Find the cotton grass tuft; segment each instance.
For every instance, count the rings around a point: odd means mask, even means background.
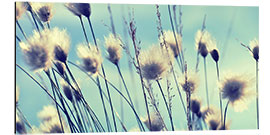
[[[179,56],[180,52],[179,51],[181,50],[182,46],[182,39],[181,35],[176,33],[177,45],[176,43],[174,35],[172,31],[168,30],[169,31],[164,31],[164,36],[165,42],[168,46],[169,44],[170,49],[173,51],[174,57],[175,57]],[[160,38],[161,42],[163,39],[162,35]]]
[[[228,73],[220,83],[220,89],[222,93],[222,98],[227,99],[234,108],[235,111],[238,112],[242,112],[242,111],[247,109],[247,105],[250,100],[250,99],[254,93],[249,90],[251,87],[253,83],[252,82],[253,79],[250,79],[250,77],[244,75],[240,75],[236,74]]]
[[[89,3],[69,3],[65,4],[65,5],[69,11],[70,11],[75,15],[81,17],[79,16],[83,15],[87,17],[90,17],[91,13],[91,8]]]
[[[170,56],[168,57],[167,53],[164,51],[166,51],[165,48],[160,48],[160,46],[152,46],[149,50],[143,51],[140,53],[139,58],[141,64],[142,74],[143,77],[148,80],[158,80],[167,75],[169,71],[170,67],[169,62],[172,55],[173,57],[173,54],[169,54]]]
[[[90,73],[95,75],[99,70],[101,66],[102,60],[101,54],[97,49],[95,46],[92,45],[91,44],[89,49],[85,44],[79,44],[77,48],[77,54],[81,59],[83,61],[82,66],[86,71]]]
[[[212,49],[216,46],[216,42],[215,39],[211,36],[209,32],[205,30],[205,31],[198,30],[195,37],[195,43],[196,49],[201,55],[201,56],[205,58],[211,50],[214,50]]]
[[[250,41],[249,46],[250,44],[250,48],[252,52],[252,54],[255,60],[258,61],[259,59],[259,41],[255,38],[254,40]]]
[[[109,56],[108,55],[108,59],[114,64],[117,65],[121,57],[122,50],[121,45],[122,44],[120,40],[121,39],[117,39],[120,37],[115,37],[111,32],[108,37],[104,37],[105,41],[106,48]]]

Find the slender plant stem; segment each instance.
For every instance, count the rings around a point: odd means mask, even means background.
[[[28,39],[20,24],[18,20],[16,20],[16,23],[24,37],[28,42]],[[16,37],[17,37],[17,36],[16,35]]]
[[[170,7],[170,5],[168,5],[168,9],[170,20],[171,25],[173,32],[174,37],[175,39],[177,50],[179,53],[179,57],[175,58],[178,60],[180,60],[180,63],[181,67],[180,67],[183,74],[184,70],[183,63],[183,59],[181,57],[182,55],[180,55],[180,48],[178,46],[178,42],[176,37],[175,30],[173,23],[172,18]],[[181,53],[182,54],[182,50]],[[177,59],[178,58],[180,59]]]
[[[256,61],[256,100],[257,114],[257,129],[259,129],[259,98],[258,83],[258,69],[259,71],[258,66],[258,61]]]
[[[109,100],[111,111],[113,119],[114,124],[115,132],[117,132],[117,128],[114,112],[112,105],[113,107],[113,105],[109,89],[108,85],[107,80],[103,80],[105,81],[105,84]],[[90,18],[91,17],[88,17],[88,21],[89,25],[93,38],[95,45],[97,49],[97,51],[99,51],[96,40],[92,24]],[[101,64],[102,73],[105,78],[106,78],[105,70],[103,64]]]
[[[20,43],[22,41],[16,34],[16,38]]]
[[[205,78],[205,82],[206,92],[207,104],[208,110],[209,108],[209,101],[208,88],[207,78],[207,74],[206,61],[206,57],[204,57],[204,66]]]
[[[223,117],[222,104],[222,100],[221,91],[219,91],[219,94],[220,106],[221,117],[221,121],[223,121]],[[220,82],[219,69],[218,62],[216,62],[217,75],[218,81],[219,82]]]
[[[51,23],[47,22],[47,26],[49,30],[51,27],[50,28],[50,24]]]
[[[226,119],[227,111],[229,103],[229,101],[228,101],[225,108],[224,117],[223,128],[225,131],[226,124],[225,126],[226,122]]]
[[[134,106],[130,95],[126,84],[122,75],[119,65],[117,64],[116,66],[118,70],[118,72],[124,85],[126,92],[128,96],[129,100],[132,105],[133,106]]]
[[[89,42],[88,39],[84,25],[82,20],[82,16],[78,16],[80,20],[81,26],[86,40],[88,47],[90,48]]]
[[[66,109],[65,105],[63,101],[63,97],[60,91],[59,91],[59,87],[57,79],[55,73],[54,69],[52,67],[52,71],[56,84],[58,89],[57,89],[56,88],[56,92],[58,95],[59,98],[65,112],[66,113],[64,114],[68,114]],[[73,133],[74,132],[72,126],[71,120],[69,116],[70,115],[65,115],[68,117],[67,118],[69,125],[71,133]],[[59,93],[58,94],[57,91],[58,90]]]
[[[53,95],[55,100],[56,100],[55,89],[55,88],[52,81],[53,81],[51,78],[49,71],[50,70],[46,71],[45,72],[49,79],[51,84]],[[61,116],[59,112],[58,106],[56,104],[55,108],[56,107],[57,112],[61,127],[62,132],[64,133],[64,130],[62,121]]]
[[[40,29],[39,29],[38,25],[34,16],[34,14],[32,10],[33,9],[29,10],[31,14],[33,20],[37,30],[38,30],[39,34],[40,33]]]
[[[16,106],[16,108],[22,117],[26,124],[31,130],[32,128],[32,127],[30,123],[28,121],[23,113],[19,108],[19,107]]]
[[[99,74],[101,78],[104,78],[102,79],[107,80],[108,84],[112,86],[118,93],[127,103],[131,108],[134,113],[136,117],[139,122],[139,126],[141,126],[143,131],[145,131],[145,130],[140,119],[138,114],[137,113],[135,109],[125,96],[124,96],[120,90],[119,90],[110,82],[104,77],[100,74]],[[82,71],[91,79],[92,79],[92,80],[97,86],[98,84],[86,71],[79,66],[70,61],[68,62],[77,68]]]
[[[98,78],[97,76],[96,81],[98,85],[100,95],[102,103],[105,116],[107,124],[107,127],[110,132],[110,127],[109,120],[106,108],[105,103],[103,97],[102,91],[99,79],[99,76]]]
[[[157,79],[156,81],[159,87],[161,93],[166,106],[169,116],[171,124],[172,130],[173,132],[174,130],[174,126],[172,117],[171,110],[170,110],[167,102],[164,94],[161,86],[159,81]]]
[[[87,126],[85,122],[85,118],[81,110],[80,101],[78,103],[78,108],[80,116],[81,114],[82,123],[84,127],[85,132],[88,132],[88,130]]]

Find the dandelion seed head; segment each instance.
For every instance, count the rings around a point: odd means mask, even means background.
[[[197,89],[199,85],[199,78],[197,74],[192,71],[189,71],[187,74],[187,78],[186,78],[183,76],[180,80],[180,85],[181,85],[183,90],[186,92],[190,92],[191,94],[195,92]]]
[[[121,37],[115,37],[111,32],[108,37],[104,37],[105,41],[105,43],[109,57],[108,55],[108,59],[114,64],[117,65],[121,57],[122,50],[121,45],[122,44],[119,38]]]
[[[252,79],[250,79],[250,77],[243,75],[242,75],[227,73],[223,80],[220,83],[221,90],[223,99],[228,99],[230,103],[235,108],[233,109],[237,112],[240,112],[245,110],[247,109],[247,105],[250,99],[249,99],[254,93],[249,90],[253,83],[252,84]]]
[[[201,56],[205,58],[211,50],[213,50],[214,47],[215,49],[216,43],[215,39],[211,36],[209,32],[205,30],[205,31],[198,30],[196,34],[195,41],[196,50],[201,54]]]
[[[51,59],[52,55],[51,51],[51,47],[47,33],[47,31],[42,31],[40,35],[37,31],[34,31],[34,32],[33,36],[28,39],[30,41],[26,43],[22,42],[19,43],[20,46],[24,55],[26,62],[31,68],[31,69],[35,71],[42,70],[47,70],[51,65]]]
[[[169,71],[170,68],[169,63],[171,57],[168,58],[165,49],[160,48],[160,46],[154,46],[149,49],[150,50],[143,51],[140,53],[139,58],[141,66],[142,71],[142,75],[145,79],[150,80],[158,80],[167,75]],[[169,55],[171,55],[170,53]]]
[[[221,116],[215,113],[214,114],[210,113],[208,114],[207,114],[205,118],[205,122],[206,122],[210,129],[211,130],[218,130],[219,126],[221,125],[221,121],[220,120]]]
[[[163,123],[159,116],[155,113],[151,113],[150,115],[151,125],[151,130],[150,127],[149,121],[148,117],[144,118],[142,118],[142,122],[146,125],[149,130],[154,131],[162,131],[164,127]]]
[[[91,13],[91,8],[89,3],[69,3],[65,4],[65,5],[69,11],[71,11],[74,15],[79,16],[83,15],[87,17],[90,17]]]
[[[33,8],[36,12],[41,20],[41,21],[45,22],[49,22],[51,19],[53,15],[52,10],[53,4],[49,3],[38,3],[38,5],[36,6],[32,6]]]
[[[83,62],[82,65],[85,70],[90,73],[94,74],[98,73],[99,70],[101,66],[102,60],[101,54],[97,49],[95,46],[90,45],[90,48],[89,48],[84,44],[79,44],[77,50],[77,55],[81,58]]]
[[[250,41],[249,46],[250,44],[250,48],[252,52],[252,54],[255,60],[258,61],[259,57],[259,41],[255,38],[254,40]]]
[[[51,105],[46,105],[48,106],[44,106],[42,110],[43,111],[38,112],[38,117],[43,121],[49,121],[55,117],[59,118],[58,117],[58,114],[56,109],[55,106]]]
[[[16,20],[19,20],[23,14],[26,10],[27,7],[26,6],[23,2],[16,2]]]
[[[174,57],[176,57],[180,54],[179,50],[181,50],[182,46],[182,39],[181,35],[176,33],[176,36],[175,34],[177,41],[178,44],[176,44],[175,38],[173,32],[169,30],[168,31],[164,31],[164,36],[166,44],[168,44],[171,50],[173,51]],[[163,40],[163,36],[161,36],[160,38],[161,42]]]
[[[191,101],[191,110],[194,114],[199,115],[200,115],[201,105],[201,100],[195,97],[192,97],[190,103]]]
[[[23,134],[27,133],[24,123],[21,119],[20,116],[18,116],[17,112],[16,114],[16,130],[19,134]]]

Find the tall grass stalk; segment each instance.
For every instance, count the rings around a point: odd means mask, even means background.
[[[128,100],[122,93],[122,92],[113,85],[110,81],[106,79],[103,75],[99,74],[100,77],[107,81],[110,86],[117,91],[117,92],[127,103],[131,108],[135,115],[137,120],[138,120],[138,124],[140,128],[141,126],[141,128],[144,132],[145,130],[138,114],[135,109]],[[99,84],[85,71],[85,70],[79,66],[70,61],[68,62],[83,72],[97,85]]]
[[[208,110],[209,108],[209,99],[208,88],[207,75],[206,61],[206,57],[204,57],[204,66],[205,80],[205,84],[206,92],[207,104]]]
[[[171,110],[170,110],[167,102],[164,94],[161,86],[159,81],[157,79],[156,81],[158,85],[163,98],[164,102],[166,106],[166,108],[168,112],[171,125],[172,131],[174,131],[174,126],[172,117]]]
[[[223,129],[225,130],[226,124],[225,126],[226,122],[226,118],[228,106],[230,101],[228,101],[225,108],[224,115]]]
[[[18,20],[16,20],[16,23],[24,37],[28,42],[28,39],[20,24]],[[16,37],[17,37],[17,36],[16,35]]]
[[[220,105],[221,119],[222,122],[223,120],[223,114],[222,107],[223,109],[222,104],[222,100],[221,91],[219,91],[219,95]],[[218,62],[216,62],[216,66],[217,74],[218,82],[220,82],[219,69]]]
[[[186,110],[182,96],[181,92],[180,91],[176,75],[174,69],[173,65],[171,60],[170,59],[169,64],[170,64],[174,79],[177,89],[180,99],[180,101],[183,107],[184,112],[186,115]],[[169,49],[165,41],[164,34],[162,28],[160,16],[159,7],[160,6],[156,5],[157,10],[157,14],[159,23],[159,30],[163,37],[163,44],[165,45],[167,53],[169,53],[168,50]],[[178,63],[180,62],[178,61],[177,61]]]
[[[34,14],[31,6],[31,9],[29,11],[31,15],[34,22],[35,26],[39,33],[40,33],[40,29],[39,28],[36,20],[34,16]],[[30,6],[30,5],[29,4],[29,6]]]
[[[54,80],[51,79],[50,70],[46,71],[44,71],[49,79],[50,81],[53,94],[54,99],[57,100],[56,98],[55,91],[55,86],[54,86],[52,81]],[[61,127],[62,132],[64,133],[64,130],[62,121],[61,116],[59,112],[59,109],[57,105],[55,105],[57,112]],[[60,98],[59,96],[58,98]]]
[[[184,67],[183,62],[184,61],[183,57],[183,53],[182,49],[180,50],[178,46],[178,42],[176,37],[174,25],[172,19],[171,10],[170,9],[170,5],[168,5],[168,11],[170,20],[171,26],[173,33],[175,39],[176,45],[178,52],[180,52],[178,57],[175,58],[180,61],[181,62],[179,62],[181,67],[180,68],[183,74],[184,71]]]
[[[136,41],[136,28],[134,23],[133,21],[135,20],[131,20],[129,27],[130,31],[130,35],[132,40],[135,53],[136,60],[138,67],[138,69],[137,67],[139,73],[141,85],[144,97],[144,98],[147,114],[149,126],[150,131],[152,130],[152,126],[149,110],[148,105],[147,98],[144,86],[144,82],[143,80],[141,68],[139,60],[139,52]]]
[[[113,107],[113,105],[109,89],[108,85],[107,80],[103,80],[105,81],[105,84],[108,96],[111,109],[111,111],[113,119],[115,130],[116,133],[117,131],[117,127],[114,113],[113,109],[112,105]],[[91,31],[94,42],[98,52],[99,50],[97,44],[96,39],[93,28],[90,17],[86,18],[88,19],[89,26]],[[105,70],[103,64],[101,64],[102,73],[105,78],[106,78]]]
[[[121,70],[118,64],[116,64],[117,69],[122,81],[122,83],[123,83],[127,94],[130,102],[133,107],[134,105],[132,101],[131,97],[126,84],[122,74],[121,71]]]
[[[108,131],[112,131],[110,130],[111,128],[109,120],[107,113],[106,107],[105,104],[102,93],[101,92],[101,85],[99,84],[100,97],[101,97],[103,107],[104,111],[104,113],[107,125]],[[74,76],[73,76],[71,71],[66,61],[65,63],[64,63],[70,76],[71,76],[71,78],[75,84],[77,88],[78,89],[80,94],[81,94],[82,96],[81,91],[78,84],[75,79]],[[83,96],[82,99],[84,99]]]
[[[88,38],[86,32],[85,27],[82,20],[82,16],[78,16],[80,21],[83,32],[86,42],[89,48],[90,48]]]
[[[259,93],[258,88],[258,69],[259,71],[258,66],[258,61],[256,61],[256,100],[257,114],[257,129],[259,129],[259,94],[258,91]]]

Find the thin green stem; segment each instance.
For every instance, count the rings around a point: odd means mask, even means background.
[[[39,29],[38,25],[34,16],[34,14],[32,10],[33,9],[29,10],[31,14],[33,20],[37,30],[38,30],[39,34],[40,33],[40,29]]]
[[[258,61],[256,61],[256,100],[257,114],[257,129],[259,129],[259,98],[258,83],[258,69],[259,71],[258,66]]]
[[[16,23],[24,37],[28,42],[28,39],[20,24],[18,20],[16,20]],[[16,37],[17,37],[17,36],[16,35]]]
[[[223,121],[223,117],[222,104],[222,100],[221,91],[219,91],[219,95],[220,105],[221,117],[221,121]],[[217,75],[218,81],[219,82],[220,82],[219,69],[218,62],[216,62]]]
[[[80,20],[81,26],[86,40],[88,47],[90,48],[89,42],[88,39],[84,25],[82,20],[82,16],[78,16]]]
[[[228,101],[225,108],[224,117],[223,128],[225,131],[226,124],[225,126],[226,122],[226,119],[227,111],[229,103],[229,101]]]
[[[126,84],[122,75],[119,65],[117,64],[116,66],[118,70],[118,72],[124,85],[125,89],[131,104],[133,105],[131,106],[134,106],[130,95]]]
[[[135,109],[128,100],[122,93],[121,91],[116,88],[113,84],[100,74],[99,74],[101,78],[102,78],[107,81],[109,85],[115,89],[122,98],[124,98],[124,99],[131,108],[134,113],[136,117],[139,122],[139,126],[141,126],[144,132],[145,130],[140,119],[138,114],[137,113]],[[97,86],[98,84],[86,71],[79,66],[70,61],[68,62],[77,68],[85,73]]]
[[[173,32],[174,37],[176,44],[177,50],[179,53],[180,66],[182,67],[180,67],[183,74],[184,70],[183,63],[183,59],[181,58],[182,54],[181,56],[182,52],[181,50],[180,52],[180,48],[178,46],[178,42],[176,37],[174,25],[172,19],[171,10],[170,9],[170,5],[168,5],[168,9],[170,21]],[[177,58],[179,57],[175,58],[178,60]],[[181,51],[181,55],[180,53]]]
[[[52,81],[53,81],[51,78],[49,71],[48,69],[48,71],[44,71],[49,79],[50,81],[53,94],[54,99],[56,99],[55,90],[55,88]],[[62,121],[60,113],[57,105],[55,105],[57,112],[61,127],[62,132],[64,133],[64,130]],[[60,98],[59,96],[58,98]]]
[[[109,89],[108,85],[107,80],[103,80],[105,81],[105,84],[109,100],[111,111],[113,119],[114,124],[115,132],[117,132],[117,128],[114,112],[112,105],[113,107],[113,105]],[[93,38],[95,45],[97,49],[97,51],[99,51],[96,40],[92,24],[90,18],[91,17],[88,17],[88,21],[89,25]],[[101,64],[102,73],[105,78],[106,78],[105,70],[103,64]]]
[[[204,56],[204,65],[205,79],[205,84],[206,92],[207,104],[208,110],[209,108],[209,100],[208,89],[207,76],[207,72],[206,63],[206,59]]]
[[[157,79],[156,81],[158,85],[163,98],[164,102],[166,106],[166,108],[168,112],[169,116],[172,129],[173,132],[174,130],[174,126],[173,122],[172,115],[167,102],[164,94],[161,86],[159,81]]]

